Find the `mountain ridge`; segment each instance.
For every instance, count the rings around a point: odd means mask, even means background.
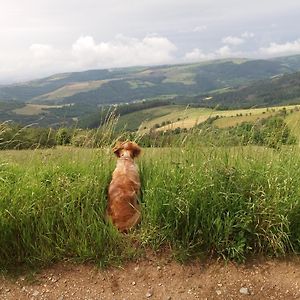
[[[233,59],[227,59],[183,64],[152,66],[140,66],[124,68],[111,69],[89,70],[81,72],[68,72],[56,74],[43,78],[19,84],[0,86],[0,120],[5,121],[9,119],[18,122],[27,124],[31,122],[36,122],[45,126],[65,123],[70,125],[75,120],[85,118],[99,110],[101,106],[117,105],[143,102],[148,101],[163,101],[168,98],[168,103],[179,102],[187,103],[191,101],[197,104],[199,99],[209,98],[212,94],[223,103],[222,96],[227,97],[229,92],[236,93],[240,89],[260,81],[268,86],[267,80],[287,74],[292,74],[300,70],[300,55],[291,56],[268,59],[249,59],[245,58]],[[209,102],[202,101],[201,106],[219,104],[214,100]],[[30,116],[30,108],[35,108],[35,105],[40,107]],[[234,105],[239,106],[238,102],[232,103],[228,106]],[[22,107],[26,107],[26,112],[22,113]],[[136,104],[139,109],[143,105]],[[241,101],[240,106],[246,105]]]

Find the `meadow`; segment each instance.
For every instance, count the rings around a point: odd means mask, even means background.
[[[214,123],[214,125],[220,128],[235,126],[244,122],[255,122],[255,121],[273,116],[284,109],[288,113],[294,114],[292,122],[294,125],[295,119],[299,119],[299,114],[295,113],[299,111],[299,105],[291,105],[256,108],[221,110],[209,108],[195,107],[180,105],[167,105],[165,106],[145,109],[137,112],[129,113],[119,118],[118,128],[122,129],[125,128],[128,130],[135,130],[139,129],[139,132],[145,133],[152,129],[159,131],[173,130],[177,128],[184,128],[189,129],[208,120],[210,118],[218,118]]]
[[[37,267],[44,266],[57,261],[67,260],[79,262],[92,262],[101,266],[121,263],[122,261],[142,256],[148,250],[165,250],[178,260],[183,261],[196,258],[213,257],[243,261],[254,255],[274,256],[278,257],[300,252],[300,155],[298,146],[284,146],[279,150],[255,146],[221,147],[205,147],[191,141],[183,140],[181,145],[168,148],[146,148],[138,161],[142,183],[142,195],[140,200],[142,208],[142,223],[127,235],[120,234],[104,219],[107,197],[107,189],[116,160],[109,147],[88,149],[65,146],[41,150],[5,150],[0,152],[0,269],[6,270],[22,266]]]

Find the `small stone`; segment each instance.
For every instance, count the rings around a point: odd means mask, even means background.
[[[32,295],[35,297],[39,295],[39,291],[35,290]]]
[[[11,291],[9,288],[5,290],[7,293]]]
[[[139,266],[136,266],[134,269],[134,271],[138,271],[139,270]]]
[[[157,270],[161,270],[161,267],[159,266],[157,266]]]
[[[222,287],[223,286],[222,283],[218,283],[218,285],[217,283],[218,287]]]
[[[248,295],[250,294],[249,289],[245,287],[242,287],[239,291],[241,294]]]
[[[153,293],[153,290],[149,289],[146,294],[146,298],[148,298],[152,297]]]
[[[221,295],[222,294],[221,290],[216,290],[217,295]]]
[[[171,300],[172,298],[173,297],[169,296],[165,299],[167,300]]]
[[[135,280],[134,282],[133,280],[132,285],[135,286],[136,284]]]

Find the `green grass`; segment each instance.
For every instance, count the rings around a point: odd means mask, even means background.
[[[165,119],[167,115],[168,116],[173,112],[177,112],[178,110],[182,111],[182,106],[174,105],[166,105],[168,106],[157,107],[146,109],[145,109],[141,111],[130,113],[120,117],[118,121],[117,126],[119,129],[136,130],[141,126],[142,128],[144,127],[143,123],[146,123],[145,126],[152,126],[148,124],[155,124],[153,120],[157,121],[157,119]]]
[[[165,122],[172,122],[169,124],[158,128],[158,130],[165,130],[178,128],[185,128],[189,129],[198,124],[205,122],[210,117],[220,116],[220,118],[213,123],[218,127],[223,128],[237,125],[243,122],[248,121],[252,122],[256,120],[269,117],[285,107],[288,112],[299,105],[276,106],[267,108],[253,108],[245,109],[221,110],[206,108],[199,108],[189,107],[182,105],[167,105],[169,106],[157,107],[143,110],[125,115],[120,117],[119,120],[118,128],[126,128],[130,130],[135,130],[139,129],[140,132],[147,132],[157,124],[161,125]]]
[[[21,265],[32,266],[42,266],[59,260],[90,261],[102,265],[112,264],[139,255],[145,249],[157,249],[168,247],[177,259],[184,260],[205,255],[213,255],[230,259],[243,260],[254,254],[281,256],[300,251],[300,156],[298,148],[284,147],[279,151],[259,147],[209,148],[187,143],[181,148],[146,149],[138,162],[140,169],[142,184],[142,223],[137,229],[125,236],[120,234],[109,224],[104,221],[107,189],[115,163],[115,159],[109,149],[90,149],[62,147],[56,149],[0,152],[0,268],[7,269]]]

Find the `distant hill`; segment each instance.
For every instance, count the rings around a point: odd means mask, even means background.
[[[240,86],[236,89],[232,89],[228,91],[195,97],[185,98],[181,99],[182,102],[193,103],[196,105],[204,107],[217,107],[230,109],[235,108],[266,107],[278,105],[284,105],[300,103],[300,72],[297,73],[273,76],[272,78],[257,81]]]
[[[167,99],[168,104],[185,104],[192,103],[202,106],[212,106],[218,104],[228,107],[243,107],[249,105],[272,105],[273,93],[273,88],[287,78],[285,74],[290,74],[300,71],[300,55],[266,60],[230,59],[191,64],[169,65],[150,67],[137,67],[88,71],[57,74],[49,77],[18,84],[0,86],[0,121],[11,120],[27,124],[36,122],[43,126],[64,124],[68,125],[82,119],[87,119],[98,110],[100,106],[113,104],[117,105],[131,103],[139,103],[147,101],[159,101]],[[297,88],[293,87],[286,98],[282,93],[282,99],[290,101],[297,93]],[[263,91],[265,87],[268,94],[264,96],[257,93],[256,89]],[[289,85],[293,85],[291,74]],[[290,88],[285,88],[284,93],[288,92]],[[279,88],[276,93],[279,98]],[[279,77],[279,81],[273,80]]]
[[[294,56],[268,60],[252,60],[242,59],[220,60],[202,63],[148,67],[141,67],[106,70],[93,70],[81,72],[67,73],[58,74],[45,78],[24,83],[5,86],[0,87],[0,100],[13,100],[23,102],[48,103],[73,103],[86,102],[98,104],[107,104],[125,102],[130,102],[146,98],[164,95],[189,95],[202,93],[230,86],[241,84],[251,80],[257,80],[284,73],[292,73],[300,70],[300,56]]]

